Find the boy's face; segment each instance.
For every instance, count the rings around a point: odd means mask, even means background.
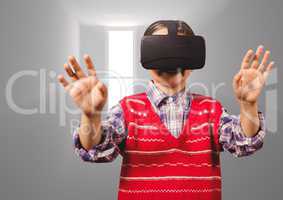
[[[158,70],[149,70],[149,72],[151,76],[155,83],[157,83],[165,87],[172,88],[181,87],[185,87],[186,81],[191,73],[191,70],[178,71],[174,72],[165,72]],[[166,28],[161,28],[153,32],[153,35],[167,35],[168,33],[168,29]]]

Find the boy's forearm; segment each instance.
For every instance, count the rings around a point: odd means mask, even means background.
[[[93,116],[94,117],[89,117],[84,114],[81,115],[81,120],[79,132],[80,141],[82,145],[85,149],[89,150],[95,145],[99,144],[99,143],[101,139],[101,115],[102,114],[98,113]]]
[[[240,102],[240,118],[241,126],[246,137],[251,137],[255,136],[259,128],[260,120],[259,122],[258,111],[258,106],[257,102],[253,103],[250,103]]]

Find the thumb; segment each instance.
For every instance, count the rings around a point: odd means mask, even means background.
[[[241,70],[234,76],[233,83],[234,86],[238,86],[240,82],[242,75],[242,71]]]
[[[98,90],[102,93],[103,97],[106,97],[107,95],[107,88],[103,82],[99,81],[98,82],[96,86]]]

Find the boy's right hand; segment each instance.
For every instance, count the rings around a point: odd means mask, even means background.
[[[107,87],[102,82],[97,79],[96,72],[90,56],[86,55],[84,57],[84,61],[87,67],[88,75],[85,74],[78,63],[74,56],[70,56],[68,60],[69,64],[68,63],[64,64],[64,68],[68,75],[72,80],[72,82],[67,81],[63,75],[58,75],[58,80],[69,94],[75,103],[81,110],[85,115],[91,118],[97,113],[100,113],[104,106],[106,102],[107,98]],[[70,66],[71,65],[75,72],[75,74]]]

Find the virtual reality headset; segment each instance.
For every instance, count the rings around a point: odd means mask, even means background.
[[[202,68],[205,64],[206,51],[205,48],[205,41],[203,37],[195,35],[190,28],[185,22],[173,20],[163,20],[152,23],[149,27],[151,27],[155,24],[160,24],[168,30],[168,34],[151,34],[147,35],[146,32],[142,39],[141,44],[141,62],[142,66],[146,69],[157,69],[163,71],[172,71],[188,69],[198,69]],[[191,34],[188,35],[184,34],[179,34],[178,29],[181,23],[185,24],[191,31]]]

